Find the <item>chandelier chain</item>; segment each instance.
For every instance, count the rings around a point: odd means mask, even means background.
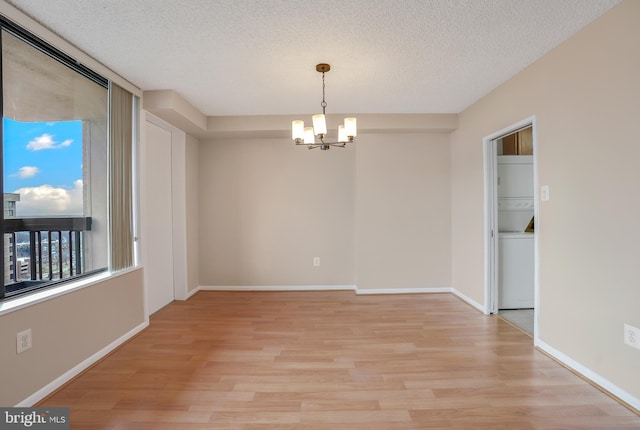
[[[326,112],[325,112],[327,104],[325,98],[325,72],[322,72],[322,90],[323,96],[321,106],[323,110],[323,114],[326,114]]]

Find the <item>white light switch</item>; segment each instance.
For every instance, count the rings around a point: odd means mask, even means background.
[[[540,193],[540,197],[541,201],[548,201],[549,199],[549,186],[547,185],[543,185],[545,186],[541,186]]]

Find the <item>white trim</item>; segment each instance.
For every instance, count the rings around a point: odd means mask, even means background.
[[[199,286],[195,288],[189,291],[188,290],[184,299],[175,299],[178,300],[187,300],[196,293],[201,290],[201,287]]]
[[[498,253],[498,242],[497,238],[498,232],[497,213],[497,187],[496,183],[497,171],[497,146],[495,138],[484,137],[483,141],[484,165],[484,271],[485,275],[484,282],[484,313],[488,314],[497,312],[497,301],[496,292],[497,288],[492,288],[498,284],[497,270],[496,272]]]
[[[356,290],[356,285],[291,285],[283,286],[269,285],[267,286],[200,286],[196,289],[203,291],[319,291],[342,290]]]
[[[640,399],[632,395],[623,389],[619,387],[607,379],[581,364],[537,338],[533,340],[535,346],[561,363],[584,377],[609,393],[637,410],[640,410]]]
[[[43,289],[32,293],[21,295],[15,298],[5,298],[0,304],[0,316],[58,297],[91,286],[116,277],[125,275],[131,272],[142,269],[139,267],[132,267],[116,272],[110,272],[108,271],[74,281],[66,282],[62,283],[58,286]]]
[[[528,127],[529,126],[534,124],[536,116],[532,115],[506,127],[487,136],[482,140],[495,140],[499,138],[503,137],[514,132]]]
[[[465,302],[478,310],[484,314],[489,314],[489,313],[486,307],[480,304],[466,295],[459,291],[454,288],[451,289],[452,294],[453,294]]]
[[[359,295],[386,294],[419,294],[442,293],[452,293],[452,288],[448,287],[420,288],[386,289],[360,289],[355,285],[289,285],[283,286],[269,285],[267,286],[200,286],[190,292],[189,297],[199,291],[354,291]]]
[[[200,286],[190,292],[189,297],[199,291],[308,291],[353,290],[358,295],[393,294],[420,294],[449,293],[453,294],[481,312],[487,314],[486,308],[472,299],[455,289],[448,287],[420,288],[386,289],[360,289],[355,285],[305,285],[301,286]]]
[[[534,181],[534,217],[536,224],[536,231],[539,230],[538,197],[537,130],[536,116],[532,115],[491,134],[483,138],[484,168],[484,214],[485,218],[484,225],[484,264],[485,274],[484,285],[485,313],[498,313],[497,280],[497,223],[497,202],[495,177],[497,168],[495,164],[496,150],[495,140],[499,138],[527,127],[532,126],[532,132]],[[534,237],[534,337],[537,332],[539,311],[539,256],[538,233]],[[492,230],[494,234],[490,235]]]
[[[356,289],[356,294],[361,295],[386,294],[419,294],[442,293],[451,293],[453,289],[446,287],[437,287],[433,288],[414,288],[392,289]]]
[[[115,340],[80,363],[67,371],[22,401],[15,405],[15,407],[30,407],[40,401],[77,376],[121,345],[144,329],[149,325],[148,322],[143,322],[119,338]]]
[[[534,206],[535,233],[534,236],[534,330],[534,343],[539,333],[540,299],[540,244],[539,240],[540,222],[539,210],[540,204],[539,192],[540,188],[538,174],[538,162],[537,125],[536,115],[531,117],[533,154]]]

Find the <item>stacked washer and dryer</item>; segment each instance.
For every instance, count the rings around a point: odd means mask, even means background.
[[[526,309],[534,307],[534,267],[535,263],[534,248],[534,233],[528,229],[533,219],[534,209],[533,156],[529,155],[499,155],[498,160],[498,211],[499,245],[498,305],[499,309]]]

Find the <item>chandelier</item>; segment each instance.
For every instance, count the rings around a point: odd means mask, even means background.
[[[325,116],[325,112],[327,104],[325,98],[325,73],[330,71],[330,65],[325,63],[316,64],[316,71],[322,73],[322,100],[321,104],[322,110],[322,114],[317,114],[312,116],[313,127],[304,127],[304,121],[298,120],[292,121],[292,137],[296,145],[303,145],[308,147],[308,149],[320,148],[322,150],[328,150],[331,146],[340,147],[345,147],[346,143],[355,142],[355,138],[357,134],[356,118],[344,118],[344,124],[338,126],[338,142],[331,142],[326,140],[327,128]]]

